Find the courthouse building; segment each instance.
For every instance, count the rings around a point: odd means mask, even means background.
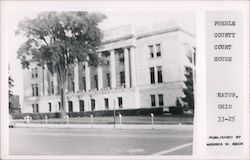
[[[69,76],[66,94],[66,112],[94,111],[103,110],[124,109],[147,108],[163,107],[165,111],[171,106],[175,106],[176,98],[184,96],[183,91],[185,76],[185,66],[189,66],[194,67],[195,59],[191,48],[195,45],[195,36],[189,28],[182,24],[176,21],[169,21],[165,22],[136,28],[130,25],[123,26],[105,31],[101,48],[97,53],[108,61],[107,63],[97,66],[92,66],[85,62],[76,64]],[[22,108],[22,112],[59,112],[61,104],[60,99],[58,81],[56,75],[52,75],[47,69],[37,66],[34,61],[30,66],[29,70],[24,69],[24,100]]]

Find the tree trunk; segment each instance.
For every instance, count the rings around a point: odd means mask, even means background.
[[[67,81],[68,72],[68,68],[61,68],[61,70],[59,66],[58,69],[59,67],[58,72],[59,75],[58,75],[60,83],[60,97],[61,107],[60,114],[60,118],[66,118],[67,113],[66,112],[66,89],[68,84]]]
[[[62,85],[62,86],[60,90],[60,95],[61,107],[60,118],[66,118],[66,114],[67,115],[65,110],[66,106],[66,94],[65,87],[64,86],[66,85]]]

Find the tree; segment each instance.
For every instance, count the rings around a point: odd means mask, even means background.
[[[9,94],[9,98],[11,96],[13,96],[13,92],[12,92],[11,88],[14,87],[14,83],[13,85],[14,81],[10,75],[9,74],[8,81]]]
[[[28,39],[20,47],[17,52],[17,57],[21,60],[22,68],[29,68],[30,61],[36,62],[43,67],[47,67],[51,74],[57,74],[60,87],[60,94],[62,107],[61,108],[61,116],[65,116],[65,99],[66,95],[65,90],[67,86],[67,80],[70,68],[79,62],[87,61],[91,64],[98,64],[102,61],[99,59],[96,51],[100,48],[101,42],[103,35],[98,25],[102,20],[106,18],[105,15],[97,13],[79,12],[43,12],[33,19],[27,18],[19,22],[16,32],[17,35],[22,34]]]
[[[184,81],[186,87],[183,90],[185,97],[183,97],[181,98],[184,103],[185,103],[185,107],[192,110],[194,109],[194,100],[193,85],[193,69],[191,67],[187,66],[186,65],[185,70],[186,74],[185,72],[186,81]]]
[[[13,85],[14,81],[11,76],[10,73],[10,66],[8,63],[8,83],[9,93],[9,97],[14,95],[13,94],[13,93],[11,89],[12,89],[13,86],[14,88],[14,83]]]
[[[9,99],[9,113],[10,113],[13,107],[13,103],[11,101],[12,95],[13,97],[13,93],[11,89],[12,89],[13,86],[14,88],[14,83],[13,85],[14,81],[10,75],[10,74],[9,72],[8,81],[8,85],[9,91],[8,89]],[[10,66],[8,69],[10,70]]]
[[[176,103],[176,107],[182,107],[182,103],[181,105],[179,98],[177,96],[176,100],[175,105]]]
[[[11,88],[14,87],[14,83],[13,85],[14,81],[10,75],[8,76],[8,80],[9,94],[9,111],[10,113],[13,107],[13,105],[11,101],[11,97],[13,96],[13,92],[12,92]]]

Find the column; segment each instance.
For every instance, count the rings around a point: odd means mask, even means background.
[[[88,107],[87,111],[91,111],[91,98],[90,96],[87,100],[87,107]]]
[[[156,83],[158,83],[158,70],[156,65],[154,68],[155,82]]]
[[[57,77],[57,73],[54,73],[53,78],[54,90],[54,94],[57,95],[58,93],[58,84]]]
[[[126,88],[130,88],[130,74],[129,71],[130,73],[129,68],[129,57],[128,50],[126,47],[124,50],[124,58],[125,72],[125,82]]]
[[[85,75],[86,81],[85,79],[86,83],[86,91],[89,91],[90,89],[90,69],[88,65],[88,62],[84,62],[85,68]]]
[[[111,86],[112,90],[114,88],[116,88],[116,67],[115,56],[115,52],[116,51],[112,50],[110,52],[110,65],[111,79]]]
[[[97,70],[98,84],[98,90],[99,90],[103,89],[103,77],[102,66],[100,65],[98,65]],[[101,57],[101,53],[98,53],[98,56]]]
[[[135,52],[135,48],[133,45],[130,49],[130,53],[131,63],[131,86],[134,87],[136,86],[136,68],[135,55],[136,57]]]
[[[76,63],[74,67],[74,85],[75,89],[74,87],[75,92],[78,92],[79,90],[79,76],[78,63]]]
[[[40,96],[44,96],[44,70],[42,66],[41,68],[39,68],[39,94]],[[40,79],[41,76],[43,78]],[[24,79],[25,81],[25,78]]]
[[[43,82],[43,95],[46,96],[48,95],[48,73],[47,66],[44,66],[43,73],[44,76],[43,79],[44,77]]]

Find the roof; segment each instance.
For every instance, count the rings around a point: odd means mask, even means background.
[[[179,21],[173,20],[168,20],[170,21],[166,21],[138,27],[135,27],[131,25],[125,25],[107,30],[102,31],[104,32],[103,44],[110,43],[114,41],[120,40],[123,39],[128,39],[134,37],[137,39],[139,39],[153,35],[166,33],[180,30],[189,35],[193,37],[195,37],[195,35],[192,28],[183,23]]]

